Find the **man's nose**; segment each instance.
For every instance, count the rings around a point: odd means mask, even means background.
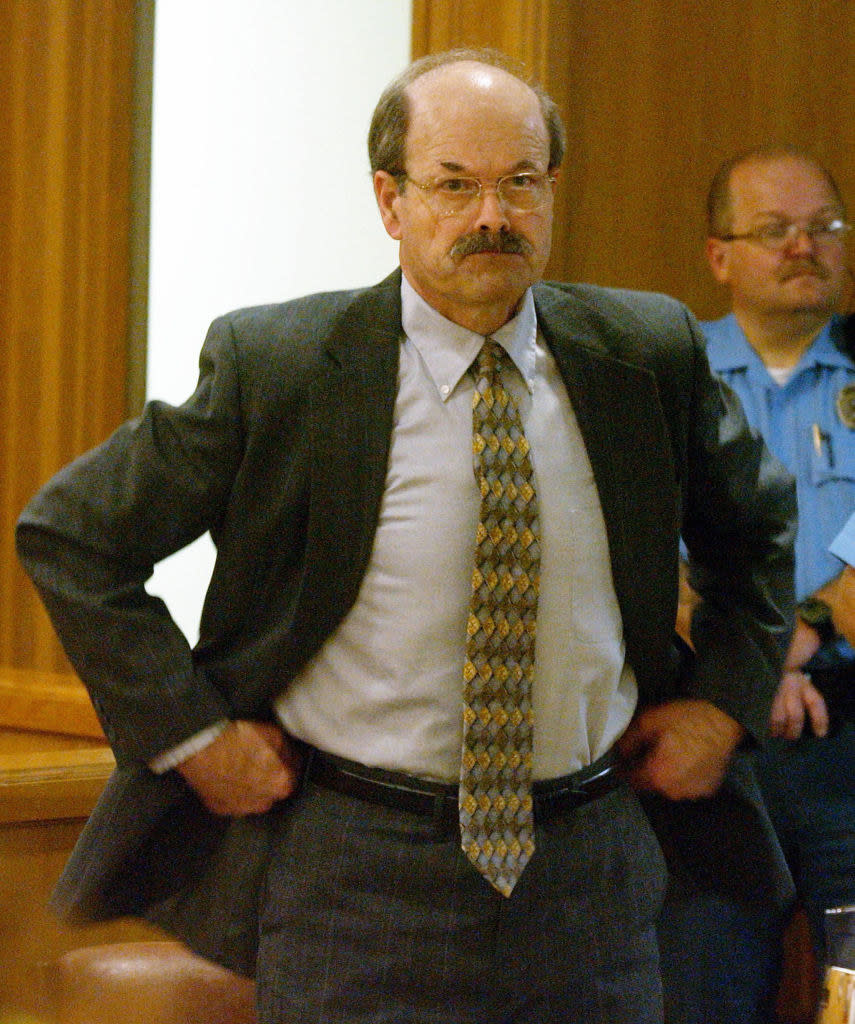
[[[812,254],[816,248],[816,242],[813,236],[808,229],[797,225],[793,225],[789,234],[785,248],[787,252],[796,255]]]
[[[478,201],[477,228],[496,231],[509,226],[508,213],[495,185],[491,184],[482,184],[481,191]]]

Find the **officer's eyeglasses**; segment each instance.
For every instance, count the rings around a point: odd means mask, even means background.
[[[851,230],[851,226],[838,217],[827,220],[816,220],[806,224],[786,221],[776,221],[757,228],[749,232],[725,234],[717,236],[722,241],[746,241],[771,251],[779,251],[788,247],[796,241],[800,235],[805,234],[815,245],[825,245],[841,242]]]

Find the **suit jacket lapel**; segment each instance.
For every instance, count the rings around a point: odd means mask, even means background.
[[[637,673],[646,675],[654,652],[648,651],[652,614],[671,615],[668,589],[676,568],[676,537],[678,533],[678,501],[670,445],[655,377],[650,370],[614,357],[609,353],[607,329],[582,303],[558,291],[537,288],[535,294],[539,323],[562,373],[589,456],[602,507],[609,544],[614,586],[622,615],[629,657]],[[669,508],[669,496],[673,497],[674,523],[663,521],[663,509]],[[637,551],[643,550],[645,558],[637,558]]]
[[[398,347],[401,325],[399,274],[393,274],[376,288],[360,295],[345,311],[332,328],[326,345],[327,371],[315,381],[309,397],[311,461],[306,568],[307,585],[302,590],[295,620],[320,640],[347,611],[356,596],[371,550],[385,481],[397,384]],[[316,638],[303,634],[311,647]]]

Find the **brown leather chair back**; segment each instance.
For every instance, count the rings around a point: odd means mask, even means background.
[[[169,941],[115,943],[76,949],[62,955],[48,970],[48,989],[57,1024],[255,1024],[254,983],[197,956],[178,943]]]

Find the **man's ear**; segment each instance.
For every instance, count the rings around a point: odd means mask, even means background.
[[[397,180],[387,171],[378,170],[374,174],[373,180],[375,195],[382,221],[387,232],[393,239],[400,240],[401,236],[401,227],[398,212],[398,204],[400,196]]]
[[[730,248],[728,243],[713,237],[709,237],[706,242],[705,250],[708,263],[713,275],[718,282],[724,284],[729,281],[729,264]]]

